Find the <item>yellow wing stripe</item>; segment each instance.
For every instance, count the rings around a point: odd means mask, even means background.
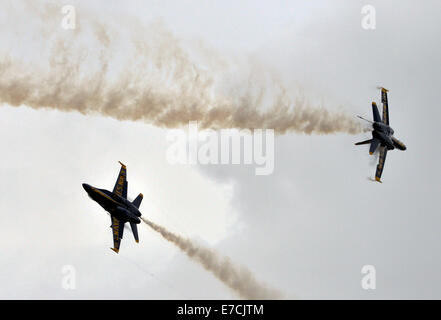
[[[123,195],[124,188],[124,184],[126,177],[126,167],[123,163],[119,161],[119,162],[121,165],[122,166],[118,177],[117,183],[116,183],[114,192],[118,195],[121,196]]]

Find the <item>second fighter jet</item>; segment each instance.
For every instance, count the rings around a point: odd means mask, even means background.
[[[376,169],[375,180],[379,182],[383,171],[384,165],[386,159],[387,151],[395,149],[406,150],[406,146],[394,136],[394,131],[389,124],[389,118],[388,99],[387,94],[388,90],[384,88],[381,88],[381,96],[383,107],[383,113],[381,119],[376,103],[372,102],[373,121],[367,120],[360,116],[358,117],[372,124],[372,139],[366,140],[361,142],[355,143],[355,145],[370,144],[369,152],[371,155],[379,148],[380,155],[378,164]]]

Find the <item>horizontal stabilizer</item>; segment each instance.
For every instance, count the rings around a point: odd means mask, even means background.
[[[355,145],[359,145],[370,144],[372,141],[372,139],[369,139],[367,140],[355,143]]]

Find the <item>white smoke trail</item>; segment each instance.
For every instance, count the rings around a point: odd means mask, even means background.
[[[194,243],[188,239],[183,238],[152,222],[144,218],[141,219],[154,230],[161,234],[163,238],[171,242],[184,252],[187,256],[201,264],[205,269],[209,271],[243,299],[279,299],[283,298],[283,294],[274,289],[269,288],[263,284],[259,283],[248,269],[244,267],[238,267],[233,264],[228,257],[221,257],[216,252],[211,249],[203,247]]]
[[[8,17],[0,26],[0,34],[5,41],[0,47],[0,103],[15,106],[25,105],[34,108],[49,108],[65,111],[76,111],[86,114],[100,114],[122,120],[138,120],[161,127],[171,128],[187,125],[189,121],[198,121],[202,127],[215,129],[228,128],[270,128],[279,133],[291,132],[323,134],[342,132],[353,134],[364,131],[361,124],[343,112],[333,112],[321,107],[311,107],[305,99],[291,97],[286,88],[274,78],[262,77],[260,71],[253,67],[247,81],[239,83],[240,87],[226,90],[224,74],[238,74],[235,69],[228,69],[229,63],[217,56],[214,52],[201,47],[200,53],[205,59],[195,59],[185,50],[181,40],[177,38],[160,23],[152,23],[146,28],[128,17],[119,16],[117,26],[108,18],[92,14],[83,8],[77,7],[77,26],[75,30],[64,30],[61,26],[61,4],[54,2],[43,4],[35,2],[10,2],[5,7]]]

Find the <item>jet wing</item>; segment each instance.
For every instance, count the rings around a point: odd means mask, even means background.
[[[389,125],[389,118],[388,101],[387,94],[388,90],[384,88],[381,88],[381,97],[383,105],[383,117],[382,122],[388,125]]]
[[[121,168],[116,182],[114,187],[113,192],[114,193],[124,198],[127,198],[127,185],[128,187],[127,178],[127,173],[126,166],[120,162],[119,163],[121,164]]]
[[[112,227],[113,237],[114,247],[110,249],[117,253],[119,252],[120,243],[123,237],[124,227],[124,223],[113,216],[111,216],[112,223],[111,227]]]
[[[383,171],[384,165],[386,158],[387,152],[387,148],[385,147],[381,147],[380,153],[379,162],[377,166],[376,171],[375,180],[381,183],[381,181],[380,179]]]

